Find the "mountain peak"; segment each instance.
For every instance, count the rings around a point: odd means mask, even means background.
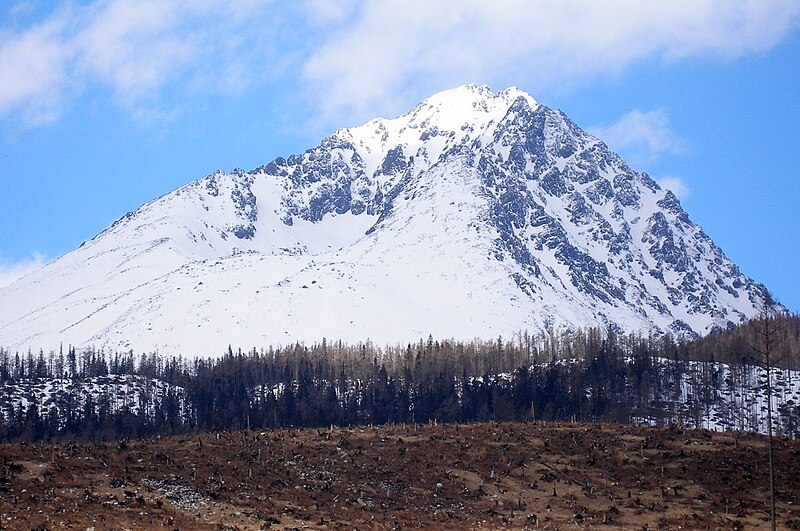
[[[333,135],[363,150],[367,173],[374,172],[390,150],[401,148],[406,157],[416,155],[420,147],[425,147],[424,155],[432,164],[450,147],[470,141],[482,136],[491,136],[493,130],[509,112],[514,105],[523,102],[531,111],[539,108],[536,100],[515,86],[495,93],[486,85],[468,84],[439,92],[427,98],[402,115],[392,119],[376,118],[361,126],[339,130]]]
[[[413,109],[411,115],[424,109],[436,112],[438,120],[447,124],[471,123],[475,124],[492,120],[497,121],[502,118],[512,104],[521,96],[533,110],[538,106],[535,99],[514,86],[495,93],[487,85],[468,84],[439,92],[427,98]]]
[[[533,109],[538,105],[535,99],[526,92],[515,86],[511,86],[499,91],[493,91],[488,85],[480,84],[467,84],[440,91],[422,101],[441,100],[459,100],[478,101],[499,100],[507,105],[511,103],[519,97],[525,98]]]

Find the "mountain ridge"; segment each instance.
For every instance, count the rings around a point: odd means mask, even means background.
[[[407,342],[431,335],[468,339],[520,332],[549,333],[562,328],[609,326],[625,331],[698,335],[729,327],[755,315],[764,288],[743,274],[689,217],[674,194],[659,187],[647,174],[635,172],[600,140],[584,132],[563,113],[539,104],[534,98],[513,87],[494,93],[486,86],[467,85],[433,95],[397,119],[376,118],[358,127],[339,129],[302,154],[280,157],[251,171],[216,172],[154,200],[123,217],[82,246],[0,292],[0,343],[16,348],[50,347],[59,342],[122,349],[172,351],[186,355],[219,353],[231,343],[246,348],[277,343],[331,339]]]

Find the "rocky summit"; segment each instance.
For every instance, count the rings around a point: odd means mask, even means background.
[[[467,85],[433,95],[398,118],[372,120],[359,127],[340,129],[304,153],[276,159],[251,171],[217,172],[178,189],[129,213],[90,241],[0,291],[0,345],[14,349],[53,349],[63,344],[197,356],[297,341],[346,340],[397,344],[432,336],[462,339],[508,337],[516,333],[547,334],[580,327],[612,327],[620,331],[700,335],[733,326],[755,315],[765,288],[744,275],[688,216],[677,198],[645,174],[634,171],[601,141],[582,130],[561,112],[539,104],[516,87],[497,92],[483,86]]]

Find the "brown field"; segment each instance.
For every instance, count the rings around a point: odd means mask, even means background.
[[[515,423],[485,424],[302,429],[206,434],[117,443],[52,445],[0,444],[0,525],[4,529],[320,529],[421,528],[564,529],[738,529],[768,528],[768,484],[765,437],[716,433],[610,425]],[[800,442],[777,439],[776,452],[779,528],[800,528]]]

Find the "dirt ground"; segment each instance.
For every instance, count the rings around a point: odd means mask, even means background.
[[[446,529],[741,529],[768,528],[769,497],[765,437],[719,433],[594,424],[485,423],[464,425],[399,425],[378,427],[230,432],[103,444],[34,445],[28,444],[0,445],[0,528],[5,529],[388,529],[427,528]],[[778,528],[800,529],[800,442],[778,439],[776,445]]]

